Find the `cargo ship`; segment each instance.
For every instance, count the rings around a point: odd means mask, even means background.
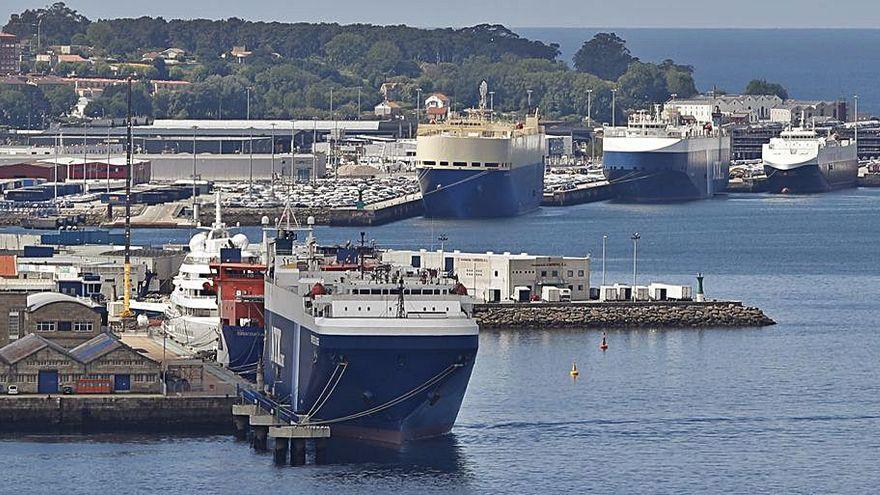
[[[237,252],[232,252],[211,266],[218,304],[220,334],[217,349],[217,361],[232,371],[252,381],[256,380],[259,360],[262,354],[264,339],[263,296],[266,265],[254,262],[243,262]]]
[[[789,193],[796,194],[825,192],[838,189],[857,187],[858,171],[857,147],[854,141],[840,140],[834,135],[826,137],[818,136],[815,130],[800,128],[784,130],[778,138],[772,138],[762,149],[762,159],[767,181],[767,190],[774,193]]]
[[[523,123],[503,122],[495,121],[491,110],[486,107],[487,88],[484,82],[481,86],[481,99],[479,108],[466,110],[464,117],[450,117],[447,121],[420,125],[416,145],[416,168],[426,216],[442,218],[470,218],[511,217],[534,211],[539,207],[543,197],[544,169],[544,133],[536,115],[527,117]]]
[[[720,125],[720,117],[715,123],[697,124],[680,124],[661,116],[658,106],[653,114],[643,111],[630,115],[627,127],[604,127],[603,132],[603,170],[607,179],[613,184],[616,196],[619,200],[638,202],[665,202],[686,201],[709,198],[724,191],[728,185],[730,158],[730,137]]]
[[[270,248],[270,267],[265,287],[265,316],[266,336],[263,357],[263,390],[275,401],[291,409],[303,424],[330,425],[334,437],[356,438],[395,444],[449,433],[457,417],[470,378],[478,346],[478,328],[471,311],[472,301],[462,285],[431,270],[387,265],[368,266],[362,254],[352,267],[331,269],[318,250],[311,229],[303,245],[296,242],[290,232],[280,231]]]

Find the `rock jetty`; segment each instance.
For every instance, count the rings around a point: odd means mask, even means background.
[[[776,324],[774,320],[765,315],[759,308],[745,306],[737,301],[677,302],[651,302],[534,303],[514,304],[481,304],[475,306],[474,313],[482,328],[522,329],[567,328],[659,328],[758,327]]]

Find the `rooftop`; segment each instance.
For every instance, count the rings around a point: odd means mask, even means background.
[[[27,296],[27,304],[29,312],[35,311],[49,304],[61,302],[69,302],[79,304],[93,309],[95,305],[89,301],[64,294],[53,292],[42,292],[40,293],[32,294]]]
[[[124,346],[120,341],[110,334],[105,332],[100,334],[70,350],[69,354],[82,363],[88,363],[106,354]]]
[[[63,354],[68,354],[67,350],[61,346],[50,341],[36,334],[30,334],[9,344],[4,347],[0,348],[0,357],[9,364],[13,364],[47,347],[51,348]]]

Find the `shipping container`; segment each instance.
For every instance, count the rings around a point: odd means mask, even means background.
[[[76,392],[79,394],[110,394],[113,390],[113,381],[110,379],[82,378],[77,381]]]

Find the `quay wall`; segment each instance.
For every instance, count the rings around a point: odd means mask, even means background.
[[[237,399],[232,397],[121,396],[103,396],[23,395],[0,397],[0,432],[33,432],[94,431],[106,432],[125,431],[227,433],[230,429],[230,409]]]
[[[858,185],[861,187],[880,187],[880,173],[868,173],[858,178]]]
[[[667,301],[646,302],[538,303],[506,304],[482,304],[474,306],[474,313],[481,327],[505,329],[587,328],[633,328],[756,327],[776,324],[758,308],[748,307],[737,301],[680,302]]]

